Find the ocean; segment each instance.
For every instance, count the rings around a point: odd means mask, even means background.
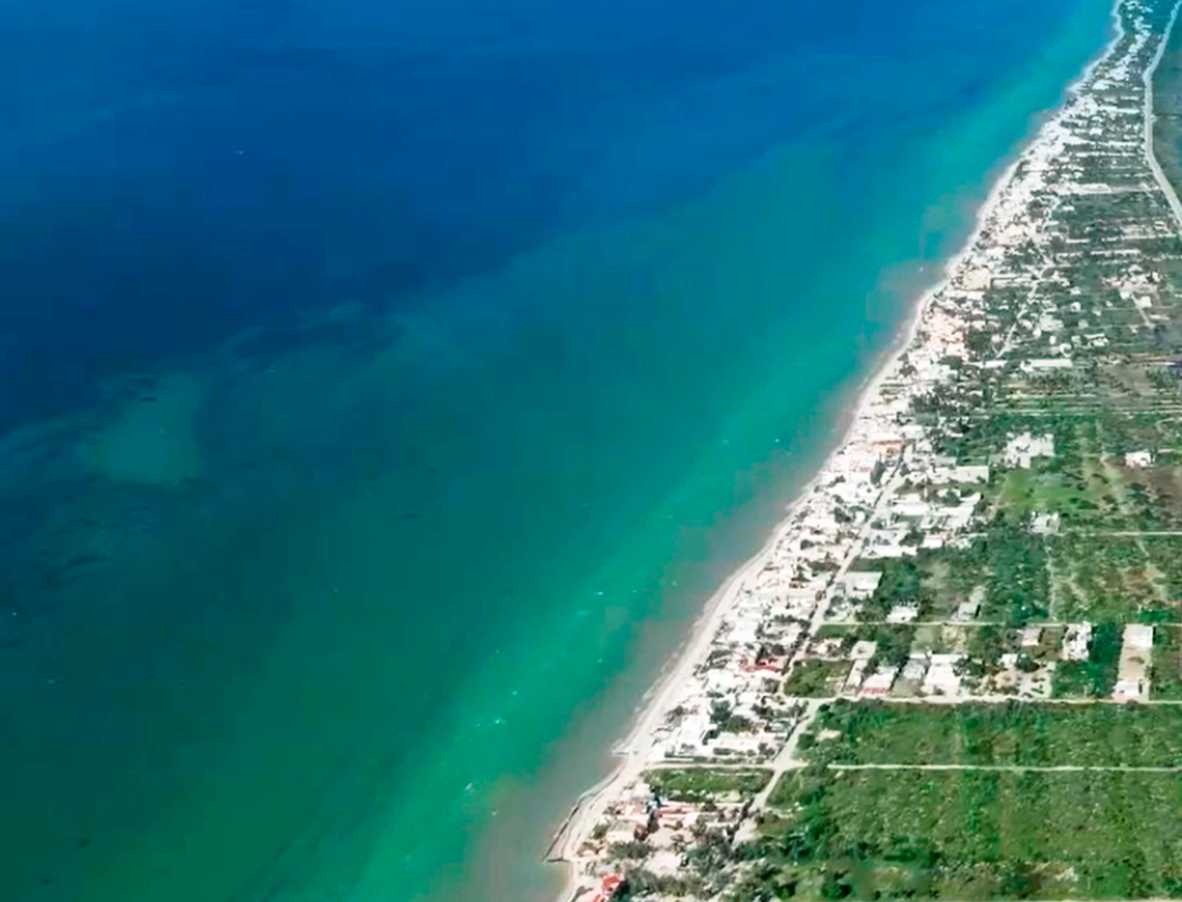
[[[994,179],[1110,33],[1108,0],[854,0],[841,4],[783,0],[500,0],[178,0],[68,0],[0,6],[0,161],[6,174],[0,202],[0,771],[6,774],[0,852],[5,898],[26,902],[548,901],[563,875],[540,861],[548,838],[580,792],[610,771],[609,750],[720,582],[757,549],[840,434],[843,410],[961,241]]]

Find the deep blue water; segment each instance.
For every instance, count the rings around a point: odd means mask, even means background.
[[[821,129],[868,130],[903,118],[961,111],[1025,65],[1071,5],[1052,1],[1021,10],[1022,26],[985,28],[959,4],[921,0],[835,4],[648,0],[641,2],[290,2],[149,4],[130,0],[67,0],[49,8],[8,2],[0,12],[8,51],[0,62],[4,107],[0,161],[10,176],[0,200],[0,246],[10,302],[0,307],[0,329],[14,338],[4,359],[5,419],[35,418],[76,401],[98,374],[204,346],[234,331],[328,303],[405,304],[417,292],[501,266],[508,258],[582,224],[612,222],[682,203],[783,141]],[[891,102],[894,91],[948,69],[918,108]],[[1012,2],[991,13],[1004,19]]]
[[[544,898],[556,875],[537,864],[546,829],[604,768],[606,748],[719,579],[756,548],[831,441],[840,403],[889,342],[918,290],[964,237],[998,167],[1105,39],[1108,0],[932,0],[609,2],[294,0],[168,3],[64,0],[52,7],[0,4],[0,272],[0,611],[0,771],[21,774],[0,820],[0,867],[13,898],[77,902]]]

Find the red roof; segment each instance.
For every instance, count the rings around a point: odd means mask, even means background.
[[[617,893],[624,883],[624,878],[618,874],[609,874],[602,878],[599,891],[591,900],[591,902],[608,902],[615,897]]]

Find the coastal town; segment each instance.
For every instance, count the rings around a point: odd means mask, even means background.
[[[793,508],[769,546],[722,590],[691,645],[619,752],[621,767],[574,808],[547,855],[572,869],[568,900],[860,898],[1176,898],[1182,895],[1182,843],[1173,818],[1182,800],[1182,207],[1153,145],[1178,141],[1176,99],[1152,88],[1175,26],[1177,0],[1121,0],[1114,9],[1116,35],[994,189],[966,248],[921,302],[909,335],[864,392],[846,437]]]

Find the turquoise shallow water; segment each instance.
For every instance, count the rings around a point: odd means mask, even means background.
[[[39,342],[109,350],[80,397],[49,391],[25,404],[0,443],[4,590],[12,609],[4,624],[1,768],[20,775],[0,823],[0,866],[14,899],[229,900],[545,899],[561,876],[538,863],[546,835],[581,790],[607,771],[607,749],[718,583],[759,544],[835,438],[841,407],[895,334],[916,294],[970,230],[973,212],[1011,151],[1106,38],[1107,2],[1058,0],[1038,6],[904,3],[774,22],[786,35],[828,29],[741,70],[712,59],[710,40],[691,41],[684,55],[710,71],[674,91],[633,73],[545,146],[556,158],[581,148],[580,173],[548,228],[459,277],[425,279],[384,305],[362,295],[355,241],[323,248],[322,269],[345,273],[334,297],[300,298],[282,319],[238,312],[153,356],[131,341],[140,332],[165,344],[150,301],[161,289],[142,275],[143,312],[63,313],[46,339],[6,322],[16,349]],[[624,49],[660,63],[665,20],[656,14]],[[685,8],[704,35],[738,13],[707,5]],[[261,309],[282,307],[266,270],[249,275]],[[491,223],[512,198],[470,194]],[[239,238],[258,257],[245,203],[234,220]],[[747,4],[748,28],[764,26],[769,9]],[[331,199],[367,188],[327,181]],[[175,249],[159,250],[158,266],[178,265]],[[230,291],[207,272],[203,292]],[[730,124],[742,141],[709,138]],[[772,113],[792,98],[788,126]]]

